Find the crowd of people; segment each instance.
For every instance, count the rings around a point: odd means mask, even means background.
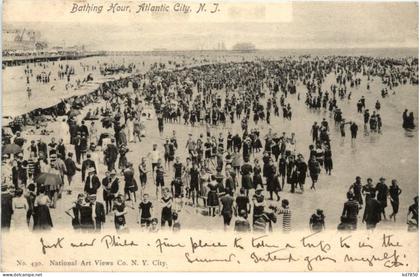
[[[140,228],[154,232],[163,229],[181,230],[181,219],[192,209],[201,217],[222,216],[224,229],[228,231],[232,224],[237,232],[262,232],[275,230],[278,217],[282,218],[281,230],[289,233],[292,229],[292,204],[287,193],[304,198],[320,188],[319,177],[327,179],[336,173],[333,161],[334,127],[338,127],[341,137],[345,137],[347,127],[350,131],[352,141],[357,140],[358,120],[362,121],[366,130],[380,135],[383,124],[379,113],[381,106],[378,100],[371,115],[363,95],[356,104],[358,113],[345,115],[341,108],[352,95],[351,89],[362,86],[361,76],[369,81],[379,79],[389,89],[408,84],[417,85],[416,63],[402,65],[392,59],[357,57],[330,57],[326,58],[282,58],[276,61],[259,60],[250,62],[216,63],[171,70],[155,64],[148,72],[103,88],[94,99],[106,105],[77,116],[74,105],[60,118],[66,122],[66,130],[45,141],[27,140],[20,130],[8,142],[19,147],[17,151],[2,154],[2,228],[10,228],[12,220],[16,226],[30,226],[35,230],[52,229],[54,220],[49,209],[56,209],[62,198],[75,197],[72,191],[78,191],[75,201],[63,211],[69,216],[73,228],[79,230],[101,230],[110,220],[118,231],[128,230],[128,214],[135,213]],[[395,220],[399,210],[399,195],[405,192],[394,179],[389,187],[382,177],[375,186],[371,177],[364,186],[359,176],[348,190],[340,222],[336,222],[339,230],[356,230],[359,226],[359,211],[364,208],[362,219],[368,229],[373,229],[382,220]],[[336,126],[330,126],[329,120],[315,121],[307,131],[312,143],[303,147],[295,133],[282,131],[280,127],[272,124],[273,117],[288,121],[297,116],[289,100],[292,96],[300,101],[300,94],[305,94],[305,105],[310,111],[323,110],[329,113]],[[136,160],[129,158],[130,148],[146,139],[149,131],[146,127],[150,121],[158,123],[159,139],[147,150],[144,146],[136,155]],[[326,228],[326,216],[320,207],[306,217],[295,219],[309,222],[310,230],[317,232]],[[418,225],[418,196],[407,212],[409,230],[416,230]],[[403,127],[410,130],[415,127],[413,113],[405,111]],[[101,70],[106,71],[131,70],[135,65],[125,66],[111,66]],[[192,132],[179,134],[176,130],[176,124],[191,126]],[[325,90],[326,77],[332,74],[335,78],[335,84]],[[120,89],[131,87],[132,92],[125,94],[119,93]],[[387,202],[391,203],[392,213],[386,217]],[[186,144],[181,146],[179,136],[188,137]],[[150,193],[150,186],[156,187],[155,194]],[[169,124],[171,135],[165,136]],[[232,128],[236,121],[241,128]],[[305,90],[298,89],[301,84]]]

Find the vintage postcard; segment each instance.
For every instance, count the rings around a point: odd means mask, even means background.
[[[418,56],[418,2],[203,1],[166,1],[4,0],[2,8],[2,65],[1,272],[156,271],[263,271],[418,272],[418,150],[419,73]]]

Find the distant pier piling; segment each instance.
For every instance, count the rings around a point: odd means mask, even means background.
[[[31,63],[44,62],[48,62],[62,60],[74,60],[91,57],[96,56],[104,56],[106,53],[98,52],[93,53],[81,53],[63,54],[31,55],[22,55],[4,56],[2,59],[2,65],[7,67],[14,66],[18,66],[24,64]]]

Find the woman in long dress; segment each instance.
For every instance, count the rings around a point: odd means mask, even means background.
[[[18,190],[17,192],[16,190],[16,196],[13,200],[13,212],[12,219],[13,223],[12,226],[13,226],[15,230],[28,230],[28,226],[26,221],[26,217],[28,209],[27,201],[23,195],[23,191],[22,190]]]
[[[137,142],[136,138],[139,142],[141,142],[141,124],[140,119],[136,117],[133,121],[133,142]]]
[[[208,183],[210,179],[210,176],[206,171],[204,167],[201,168],[200,177],[200,192],[199,190],[200,197],[204,198],[203,199],[204,207],[207,207],[208,186]]]
[[[328,146],[325,146],[324,159],[324,164],[326,172],[329,175],[331,175],[331,171],[333,168],[332,153]]]
[[[89,128],[89,144],[93,144],[92,143],[96,146],[98,142],[98,130],[96,126],[94,121],[92,121],[91,126]]]
[[[215,174],[214,176],[212,174],[210,183],[208,185],[209,190],[207,198],[207,205],[209,209],[209,216],[216,216],[216,207],[220,206],[219,205],[218,189],[218,185]]]
[[[146,129],[144,121],[141,117],[140,120],[140,137],[142,137],[146,135]]]
[[[88,199],[84,198],[82,203],[80,206],[80,225],[81,229],[86,231],[93,230],[95,230],[94,229],[93,210],[92,205],[90,201]]]
[[[40,172],[48,172],[50,168],[46,159],[41,159],[40,157],[39,161],[40,167]]]
[[[265,207],[266,206],[265,199],[264,195],[262,194],[263,190],[262,186],[258,186],[255,191],[255,193],[253,197],[252,196],[253,210],[253,225],[257,219],[262,216],[263,216]]]
[[[276,168],[274,164],[273,165],[273,161],[270,157],[269,166],[267,169],[267,176],[266,178],[267,188],[266,188],[269,193],[270,197],[269,200],[273,200],[273,194],[274,192],[277,197],[277,201],[279,201],[280,197],[278,193],[279,191],[279,189],[276,180]]]
[[[49,209],[49,205],[51,204],[51,200],[50,199],[46,194],[45,186],[41,186],[39,190],[39,194],[35,200],[34,209],[34,230],[47,230],[52,229],[53,225]]]
[[[120,149],[119,152],[120,156],[118,166],[120,170],[124,170],[127,166],[127,162],[128,163],[126,155],[129,151],[124,144]]]
[[[130,117],[129,117],[126,124],[127,138],[128,142],[133,142],[134,140],[134,123],[132,118]]]

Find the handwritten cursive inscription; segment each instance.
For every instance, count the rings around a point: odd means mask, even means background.
[[[318,240],[317,242],[313,243],[314,242],[309,242],[308,239],[313,237],[320,233],[318,232],[317,232],[310,235],[303,237],[301,240],[303,247],[308,248],[319,248],[322,252],[327,253],[330,249],[331,251],[331,245],[323,240]]]
[[[166,241],[169,239],[165,238],[163,240],[159,239],[156,240],[156,247],[159,249],[160,253],[163,253],[163,249],[166,248],[181,248],[185,247],[185,245],[180,243],[173,243]]]
[[[119,236],[111,235],[107,235],[103,237],[102,236],[101,243],[104,243],[108,249],[112,247],[134,247],[139,245],[134,242],[135,241],[127,241],[126,239],[122,240]]]
[[[291,253],[283,257],[277,256],[276,253],[282,250],[276,250],[274,251],[268,252],[261,256],[262,255],[258,255],[254,252],[251,253],[250,257],[253,261],[255,263],[266,262],[281,261],[285,261],[289,263],[299,261],[299,259],[293,257]]]
[[[97,239],[92,239],[92,241],[88,242],[72,242],[71,241],[70,246],[75,248],[86,247],[90,247],[94,246],[94,244],[96,240]]]
[[[346,254],[344,258],[344,262],[360,262],[367,263],[370,267],[374,266],[375,262],[383,262],[383,266],[389,268],[403,266],[404,264],[398,259],[400,259],[400,255],[398,255],[396,250],[394,250],[391,255],[387,252],[385,252],[380,255],[374,255],[376,254],[365,256],[352,256],[348,254]]]
[[[394,236],[392,235],[387,235],[383,234],[382,247],[402,247],[402,246],[399,241],[394,242],[390,239]]]
[[[198,241],[194,241],[192,237],[190,237],[191,246],[193,254],[199,248],[220,248],[229,246],[220,242],[208,242],[202,241],[200,238]]]
[[[227,263],[231,263],[236,256],[235,254],[231,253],[225,258],[206,257],[206,258],[191,257],[191,254],[187,252],[185,253],[185,257],[188,263],[211,263],[218,262]],[[238,261],[237,261],[238,263],[240,262]]]
[[[267,237],[268,237],[268,235],[264,235],[259,237],[253,238],[252,239],[252,247],[257,248],[265,247],[270,248],[278,248],[279,246],[274,244],[270,244],[266,243],[263,239]]]
[[[315,263],[319,262],[328,261],[335,263],[337,262],[334,258],[327,256],[317,255],[313,257],[307,256],[304,258],[304,262],[305,260],[307,264],[306,265],[308,270],[311,271],[313,270],[313,268],[312,264]]]
[[[55,242],[50,244],[45,242],[43,238],[41,236],[40,241],[42,249],[42,252],[45,256],[46,252],[46,249],[57,248],[63,248],[62,243],[64,239],[64,237],[58,238],[57,239]]]

